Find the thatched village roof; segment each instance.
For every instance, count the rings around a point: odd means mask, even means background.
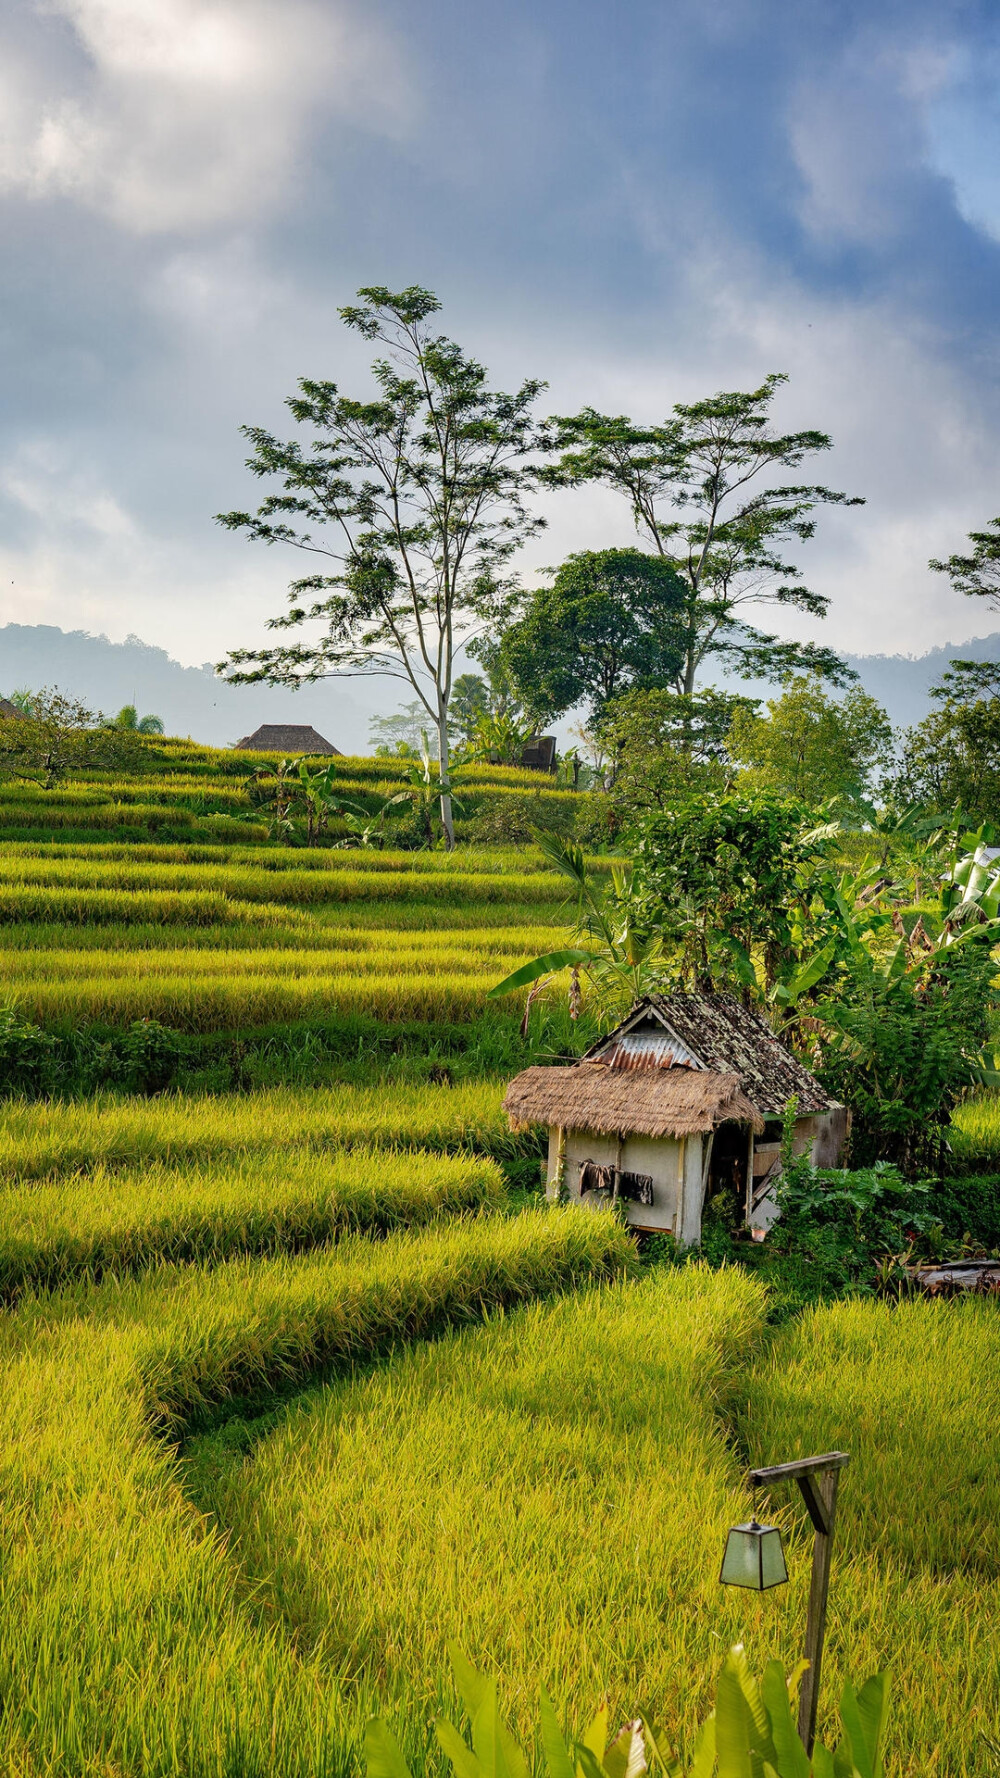
[[[300,755],[307,754],[340,755],[340,751],[319,734],[312,725],[262,725],[251,734],[238,741],[235,746],[240,749]]]
[[[588,1059],[604,1059],[620,1069],[635,1065],[645,1054],[661,1069],[670,1057],[675,1063],[738,1077],[742,1090],[759,1115],[780,1118],[790,1098],[797,1099],[799,1116],[832,1111],[839,1103],[828,1095],[808,1069],[789,1052],[760,1015],[725,995],[701,994],[650,995],[638,1003],[626,1020],[588,1052]]]
[[[568,1067],[533,1066],[523,1071],[509,1086],[503,1106],[514,1124],[538,1123],[607,1134],[625,1133],[676,1138],[708,1132],[721,1122],[732,1120],[753,1125],[758,1134],[763,1130],[763,1121],[740,1090],[740,1081],[734,1074],[700,1071],[684,1067],[621,1072],[600,1062],[585,1061]]]

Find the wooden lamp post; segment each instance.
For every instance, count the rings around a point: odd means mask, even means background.
[[[849,1460],[847,1453],[833,1452],[792,1462],[754,1469],[748,1477],[753,1489],[779,1481],[797,1481],[814,1528],[814,1545],[804,1655],[808,1664],[799,1689],[798,1735],[811,1755],[815,1738],[839,1473]],[[788,1580],[777,1529],[757,1524],[755,1515],[749,1524],[735,1527],[729,1533],[720,1579],[723,1584],[741,1585],[760,1591]]]

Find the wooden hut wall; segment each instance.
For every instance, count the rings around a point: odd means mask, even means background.
[[[629,1221],[637,1228],[673,1232],[684,1245],[698,1244],[701,1232],[703,1139],[699,1134],[680,1139],[627,1135],[620,1142],[616,1136],[578,1130],[567,1130],[564,1145],[564,1177],[568,1198],[587,1207],[598,1207],[604,1201],[603,1194],[588,1192],[579,1197],[580,1167],[585,1161],[653,1178],[653,1205],[625,1200],[624,1208]],[[559,1131],[553,1127],[549,1134],[547,1189],[549,1198],[556,1197],[559,1166]]]

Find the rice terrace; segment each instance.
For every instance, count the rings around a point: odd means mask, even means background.
[[[790,1582],[779,1596],[719,1588],[718,1563],[728,1526],[746,1518],[745,1468],[817,1450],[849,1449],[831,1597],[822,1731],[846,1678],[891,1666],[894,1711],[887,1772],[988,1770],[979,1751],[998,1730],[998,1320],[993,1300],[937,1301],[872,1288],[887,1225],[874,1204],[850,1216],[851,1245],[872,1248],[852,1281],[832,1229],[802,1213],[780,1255],[739,1236],[736,1199],[713,1179],[698,1248],[631,1234],[608,1190],[592,1213],[542,1197],[543,1132],[503,1114],[504,1092],[521,1065],[567,1067],[602,1027],[595,983],[572,1010],[557,962],[524,1019],[525,991],[487,1000],[500,979],[566,947],[569,884],[547,823],[601,819],[600,799],[509,766],[460,767],[470,823],[530,818],[541,839],[500,846],[460,838],[455,852],[337,847],[338,821],[314,848],[270,838],[245,786],[265,759],[151,739],[129,778],[75,775],[46,804],[47,837],[15,779],[3,788],[4,1111],[0,1136],[6,1210],[0,1240],[3,1300],[2,1739],[11,1771],[337,1773],[356,1768],[370,1717],[387,1719],[414,1771],[438,1766],[427,1724],[454,1710],[444,1649],[450,1638],[500,1678],[504,1706],[530,1746],[540,1682],[565,1721],[581,1725],[604,1696],[613,1720],[649,1708],[672,1746],[686,1746],[709,1707],[721,1651],[743,1640],[752,1665],[798,1659],[808,1573],[808,1522],[788,1497],[769,1503],[787,1541]],[[977,1201],[986,1245],[999,1239],[993,1099],[960,1104],[933,1242],[962,1236]],[[338,795],[370,802],[403,781],[393,759],[338,761]],[[585,859],[586,897],[611,909],[614,859],[602,851]]]
[[[25,0],[0,12],[0,217],[7,223],[0,366],[0,1778],[1000,1778],[1000,629],[997,350],[999,30],[990,6],[577,5],[407,8],[380,0]]]

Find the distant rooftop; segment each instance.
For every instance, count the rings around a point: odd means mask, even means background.
[[[0,696],[0,719],[22,718],[25,713],[6,698]]]
[[[258,729],[235,744],[238,749],[289,754],[319,754],[340,756],[340,750],[331,744],[310,725],[261,725]]]

